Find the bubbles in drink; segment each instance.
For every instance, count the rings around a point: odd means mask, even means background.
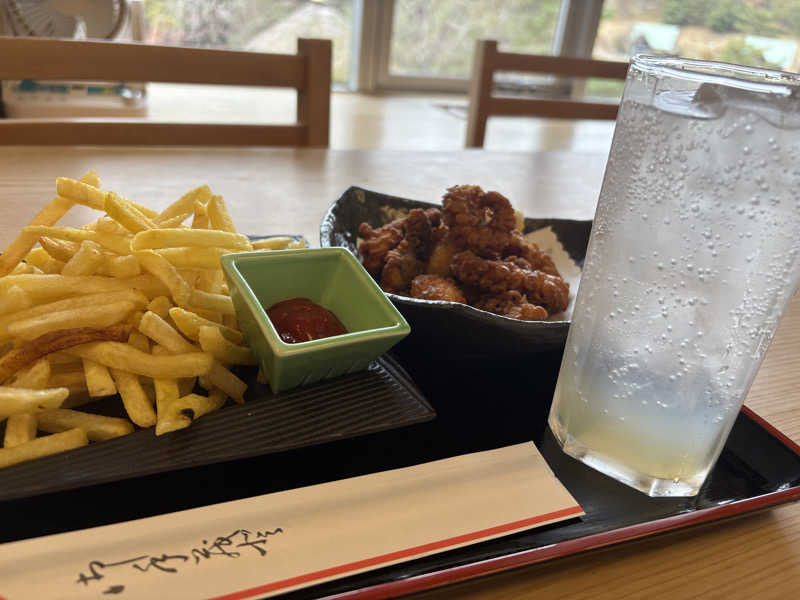
[[[786,111],[768,100],[705,83],[695,92],[672,91],[655,94],[655,108],[626,98],[621,108],[605,179],[584,270],[599,275],[583,279],[573,318],[584,326],[571,329],[550,418],[551,427],[565,446],[591,448],[595,461],[627,466],[643,476],[671,481],[701,480],[717,457],[759,363],[778,318],[800,280],[797,257],[800,250],[800,170],[783,167],[780,160],[765,160],[791,142],[800,126],[800,98],[795,98],[797,120],[777,118]],[[777,98],[781,106],[790,100]]]

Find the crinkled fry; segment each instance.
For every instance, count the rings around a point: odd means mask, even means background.
[[[237,330],[204,318],[194,312],[178,307],[174,307],[169,310],[170,316],[181,333],[188,338],[194,341],[199,341],[199,328],[203,326],[212,326],[217,328],[221,331],[222,335],[235,344],[241,344],[244,340],[241,332]]]
[[[136,305],[128,300],[99,306],[89,306],[41,315],[23,320],[18,320],[8,325],[8,334],[13,337],[30,340],[49,332],[79,327],[85,327],[102,328],[117,324],[123,321],[136,309]]]
[[[6,467],[23,462],[77,448],[88,444],[88,439],[85,432],[81,429],[74,429],[64,432],[40,437],[14,447],[0,449],[0,468]]]
[[[12,350],[0,358],[0,383],[5,382],[15,373],[42,357],[57,351],[87,343],[103,340],[116,340],[112,343],[120,343],[126,341],[131,330],[130,326],[118,325],[102,329],[88,328],[78,328],[61,330],[45,334]],[[211,355],[204,355],[211,359]]]
[[[7,420],[6,424],[3,447],[10,448],[17,446],[36,438],[37,428],[37,419],[35,413],[22,413],[10,415]]]
[[[256,365],[256,360],[250,348],[234,344],[225,338],[221,331],[218,327],[208,326],[201,326],[199,329],[199,340],[202,350],[211,354],[218,360],[224,364],[229,365],[233,364],[248,365]]]
[[[58,408],[69,395],[69,389],[62,387],[57,388],[35,389],[17,388],[5,386],[0,386],[0,420],[4,419],[10,415],[37,411],[43,408]]]
[[[236,233],[203,229],[190,229],[176,228],[174,229],[153,229],[137,233],[131,242],[131,250],[135,250],[181,247],[200,247],[227,248],[240,251],[253,249],[247,236]]]
[[[44,409],[36,414],[39,429],[49,433],[57,433],[76,428],[83,429],[90,441],[104,441],[129,434],[134,431],[133,425],[125,419],[92,414],[68,409]]]
[[[31,250],[38,240],[39,235],[27,233],[23,230],[20,234],[0,255],[0,277],[7,275],[17,266],[25,255]],[[29,226],[52,226],[69,211],[75,202],[58,196],[49,203],[30,221]]]
[[[74,349],[74,353],[83,358],[89,358],[109,367],[126,370],[141,375],[153,378],[170,378],[193,377],[207,374],[212,368],[214,360],[210,354],[198,352],[187,354],[176,354],[168,356],[155,356],[143,352],[125,343],[111,342],[100,342],[84,345]]]

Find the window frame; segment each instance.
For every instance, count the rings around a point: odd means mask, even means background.
[[[354,0],[354,13],[360,16],[358,28],[358,62],[356,90],[365,92],[380,91],[415,91],[468,93],[470,78],[465,78],[392,75],[389,69],[394,6],[395,0]],[[589,58],[595,41],[604,0],[562,0],[554,34],[553,55]],[[554,89],[567,89],[570,96],[582,93],[584,82],[555,81],[544,86]]]

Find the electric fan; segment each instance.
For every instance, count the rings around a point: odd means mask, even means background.
[[[29,36],[68,39],[116,39],[122,35],[130,13],[134,13],[131,25],[132,32],[140,31],[142,8],[140,0],[81,0],[0,0],[2,15],[0,33],[18,37]],[[113,82],[23,81],[2,81],[3,103],[7,117],[104,116],[142,116],[145,112],[145,83]]]
[[[68,38],[114,39],[119,35],[125,23],[128,11],[128,4],[126,0],[6,0],[7,26],[11,35],[18,36],[27,36]]]

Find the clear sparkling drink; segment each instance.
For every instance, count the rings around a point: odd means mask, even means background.
[[[582,278],[549,419],[550,428],[565,451],[593,467],[652,496],[695,496],[719,455],[780,318],[800,282],[800,79],[788,75],[698,61],[636,57],[632,62],[594,222]]]

